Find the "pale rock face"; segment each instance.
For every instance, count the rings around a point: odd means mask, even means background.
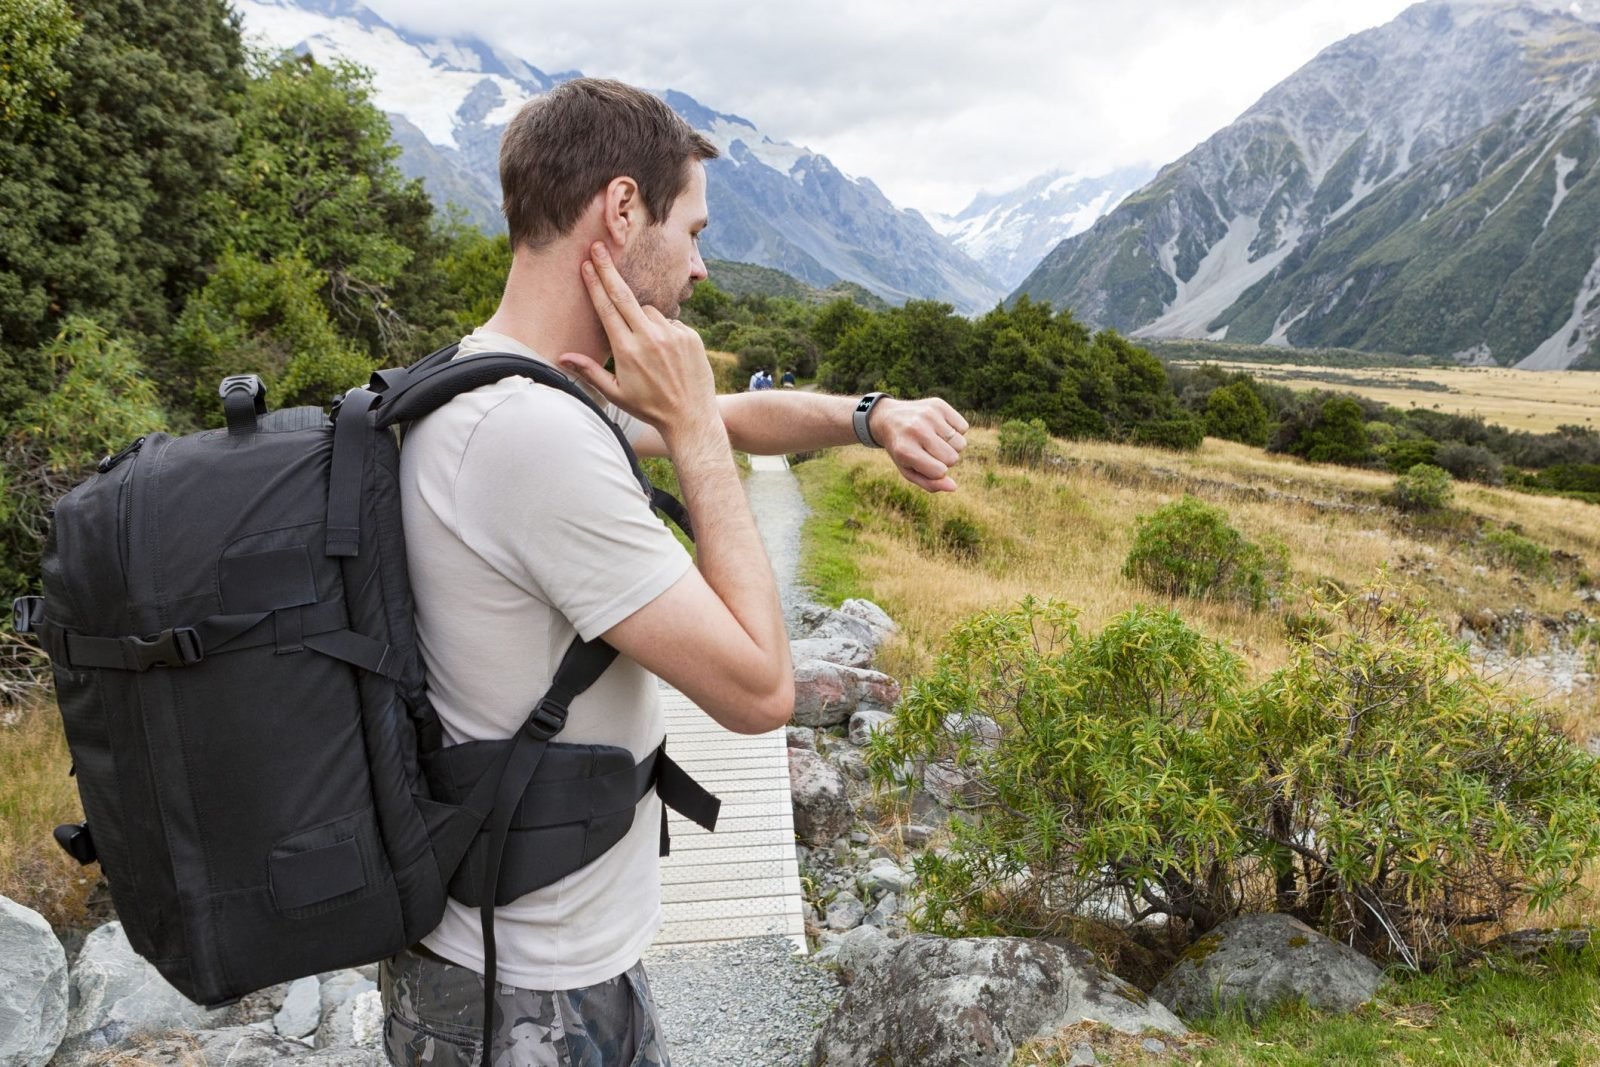
[[[788,752],[792,801],[796,834],[807,845],[818,846],[826,845],[848,830],[855,818],[841,774],[820,755],[811,750],[790,748]]]
[[[129,944],[119,921],[99,927],[86,938],[71,973],[72,1006],[62,1047],[64,1051],[91,1052],[105,1048],[135,1034],[175,1029],[194,1030],[214,1026],[226,1018],[227,1008],[210,1011],[191,1002],[168,983],[153,966],[137,955]]]
[[[861,1067],[881,1063],[914,1063],[922,1067],[996,1067],[1009,1064],[1019,1045],[1089,1018],[1134,1035],[1148,1029],[1175,1035],[1187,1033],[1181,1022],[1167,1009],[1098,966],[1088,952],[1021,938],[947,939],[915,935],[892,942],[856,973],[837,1011],[824,1026],[813,1049],[812,1062],[835,1067]]]
[[[890,711],[899,700],[900,688],[891,677],[877,672],[821,660],[797,660],[795,671],[796,702],[793,721],[797,726],[813,727],[834,726],[845,722],[857,711]]]
[[[12,1067],[42,1067],[51,1060],[67,1029],[69,984],[67,960],[61,945],[42,916],[26,907],[0,895],[0,1063]]]

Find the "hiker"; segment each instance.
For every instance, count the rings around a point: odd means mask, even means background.
[[[665,733],[656,678],[675,686],[727,729],[748,734],[776,729],[793,714],[793,672],[777,586],[742,489],[733,449],[769,455],[857,442],[885,448],[908,481],[930,491],[950,491],[968,423],[945,402],[770,391],[718,397],[701,338],[678,319],[680,304],[706,275],[697,242],[707,222],[705,162],[718,150],[654,96],[613,81],[576,78],[527,103],[503,133],[499,166],[513,258],[501,303],[489,320],[462,340],[458,356],[500,351],[557,365],[585,385],[641,456],[671,457],[698,536],[698,566],[654,515],[614,433],[576,397],[514,376],[457,396],[409,429],[401,453],[400,488],[418,631],[432,698],[450,744],[505,738],[521,727],[575,636],[601,638],[621,655],[574,701],[560,742],[623,746],[640,760],[659,746]],[[632,826],[620,842],[577,871],[495,909],[496,959],[493,1060],[500,1065],[668,1064],[641,958],[660,924],[660,800],[652,790],[638,804]],[[477,911],[452,900],[438,929],[382,965],[386,1053],[394,1063],[466,1066],[480,1060],[485,952]]]
[[[784,388],[796,388],[796,376],[793,368],[787,368],[781,378],[781,386]]]
[[[764,368],[757,368],[750,378],[748,385],[748,391],[758,391],[763,388],[762,383],[766,372]]]

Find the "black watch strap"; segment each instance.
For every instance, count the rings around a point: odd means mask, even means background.
[[[872,407],[889,394],[879,391],[865,394],[856,405],[852,418],[854,432],[862,445],[872,448],[883,447],[871,435],[868,421]]]

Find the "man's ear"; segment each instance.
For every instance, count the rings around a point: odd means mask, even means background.
[[[648,216],[636,182],[629,176],[618,176],[609,183],[604,191],[603,214],[602,222],[608,239],[615,250],[619,251],[625,248],[630,238],[638,233],[648,222]]]

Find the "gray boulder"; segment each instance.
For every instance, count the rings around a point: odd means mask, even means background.
[[[1151,1029],[1180,1036],[1187,1031],[1176,1017],[1132,986],[1101,969],[1088,952],[1021,938],[948,939],[915,935],[893,942],[871,966],[861,970],[819,1035],[812,1052],[812,1067],[868,1067],[882,1063],[916,1064],[920,1067],[1004,1067],[1023,1043],[1088,1019],[1133,1035]]]
[[[887,935],[877,927],[864,925],[855,927],[825,943],[812,957],[814,963],[834,963],[847,981],[853,981],[863,969],[871,966],[889,947],[891,943]]]
[[[353,1024],[353,1009],[360,994],[377,989],[377,985],[358,971],[352,969],[335,972],[323,976],[320,988],[320,1020],[315,1033],[314,1044],[318,1049],[354,1043]]]
[[[849,640],[874,650],[882,640],[880,628],[864,619],[817,604],[810,604],[800,609],[797,638],[803,640]]]
[[[892,894],[902,893],[914,882],[914,876],[891,859],[879,858],[872,861],[867,872],[859,879],[870,896],[875,899],[887,893]]]
[[[804,843],[814,846],[825,845],[845,832],[854,820],[854,812],[847,794],[844,781],[838,771],[817,753],[806,749],[788,749],[792,805],[796,834]]]
[[[795,672],[796,703],[793,719],[795,725],[810,727],[834,726],[846,722],[856,710],[890,711],[900,698],[900,687],[894,679],[881,673],[813,658],[803,660],[797,657]]]
[[[846,931],[859,927],[867,913],[863,902],[851,893],[845,892],[840,894],[827,906],[825,920],[829,928],[836,931]]]
[[[853,598],[844,601],[839,610],[840,614],[865,623],[876,634],[876,644],[880,646],[900,631],[899,627],[886,612],[870,600]]]
[[[120,922],[110,922],[88,935],[71,972],[71,1007],[62,1049],[70,1052],[101,1050],[139,1033],[212,1028],[228,1021],[228,1008],[209,1011],[184,997],[130,947]]]
[[[50,1061],[67,1030],[69,982],[66,954],[45,919],[36,912],[0,895],[0,1063],[8,1067],[42,1067]]]
[[[269,1067],[281,1063],[293,1063],[302,1067],[383,1067],[386,1059],[380,1050],[343,1048],[312,1051],[303,1044],[251,1026],[243,1026],[194,1032],[170,1031],[147,1034],[140,1039],[73,1063],[86,1065],[91,1062],[98,1067],[193,1067],[197,1064],[226,1065],[230,1067]]]
[[[786,731],[786,748],[802,748],[814,751],[818,749],[815,730],[809,727],[787,726]]]
[[[973,776],[967,771],[948,761],[928,763],[924,770],[923,778],[924,788],[931,798],[944,808],[961,808],[969,806],[979,798],[979,788]]]
[[[817,660],[857,668],[870,668],[874,655],[873,647],[856,639],[845,637],[800,638],[791,642],[791,660],[797,664],[807,660]]]
[[[1152,995],[1186,1017],[1198,1018],[1238,1003],[1252,1020],[1279,1001],[1303,996],[1309,1006],[1327,1012],[1350,1012],[1371,1000],[1382,982],[1382,972],[1375,964],[1349,947],[1330,940],[1288,915],[1269,914],[1244,916],[1224,923],[1197,941],[1155,989]]]
[[[291,984],[281,1007],[273,1018],[274,1031],[281,1036],[298,1039],[312,1034],[318,1027],[321,1015],[320,1007],[319,982],[316,976],[301,977]]]
[[[849,741],[856,746],[865,746],[873,733],[891,730],[894,717],[892,713],[887,711],[858,709],[849,718]]]

